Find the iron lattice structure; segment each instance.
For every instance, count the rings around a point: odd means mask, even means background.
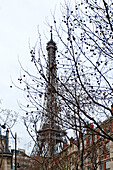
[[[63,130],[61,128],[58,122],[58,118],[59,112],[58,114],[57,97],[56,91],[57,85],[57,78],[56,57],[56,52],[57,48],[56,44],[53,40],[52,35],[52,29],[51,32],[51,38],[47,45],[46,49],[48,53],[47,64],[47,68],[46,75],[47,79],[46,90],[44,101],[44,113],[43,115],[41,124],[40,129],[37,133],[37,142],[34,147],[33,152],[36,154],[48,157],[51,157],[55,155],[60,152],[62,148],[63,138],[65,136],[66,132]]]

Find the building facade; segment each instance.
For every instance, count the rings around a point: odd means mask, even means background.
[[[79,141],[77,141],[72,138],[70,140],[70,144],[64,143],[64,149],[56,158],[53,162],[52,165],[53,169],[60,170],[66,169],[71,170],[81,170],[81,167],[83,167],[83,170],[113,170],[113,117],[110,117],[108,120],[104,121],[101,125],[101,127],[106,134],[107,135],[111,137],[111,140],[108,139],[103,136],[100,136],[98,132],[99,132],[99,129],[94,129],[94,131],[90,131],[89,129],[85,130],[87,131],[85,135],[81,136],[83,135],[79,134]],[[91,126],[91,129],[95,127],[91,124],[88,126]]]
[[[0,130],[0,170],[11,170],[12,168],[12,155],[9,145],[9,131],[7,128],[6,135],[2,135],[1,132]]]
[[[31,157],[26,154],[24,149],[20,149],[16,150],[16,155],[17,165],[17,169],[22,170],[32,170],[34,166],[34,161],[35,160],[31,159]],[[12,150],[13,158],[12,165],[13,163],[13,170],[15,170],[15,150]]]

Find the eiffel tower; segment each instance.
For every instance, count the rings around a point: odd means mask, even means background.
[[[57,48],[56,43],[53,41],[52,28],[51,26],[51,38],[47,45],[46,49],[48,53],[47,63],[46,78],[47,76],[46,89],[44,101],[44,111],[39,131],[37,133],[37,143],[34,148],[33,152],[36,154],[48,157],[52,157],[58,153],[62,150],[63,138],[66,134],[67,133],[63,130],[61,128],[58,122],[58,118],[59,112],[58,114],[57,97],[56,91],[57,87],[57,78],[56,57],[56,52]]]

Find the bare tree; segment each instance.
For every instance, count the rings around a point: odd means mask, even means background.
[[[113,115],[111,108],[113,97],[113,87],[112,89],[113,81],[112,75],[113,65],[113,45],[112,41],[113,37],[113,19],[112,21],[113,12],[112,14],[113,4],[111,0],[102,0],[97,2],[96,0],[81,0],[80,2],[76,1],[66,2],[62,7],[62,20],[60,24],[56,21],[55,15],[53,16],[54,24],[54,31],[59,43],[58,45],[57,62],[54,67],[58,67],[57,75],[53,73],[53,75],[57,80],[57,87],[51,86],[57,96],[57,113],[58,111],[57,119],[58,123],[66,130],[72,129],[75,133],[75,138],[79,140],[78,133],[85,134],[87,127],[93,133],[98,134],[104,138],[113,141],[113,138],[102,129],[101,123],[108,118]],[[43,121],[45,111],[47,108],[43,104],[47,94],[46,90],[46,86],[48,82],[48,79],[46,75],[47,63],[46,53],[42,46],[41,41],[41,37],[39,33],[39,39],[38,44],[40,44],[38,52],[37,52],[35,47],[30,51],[31,55],[31,60],[34,64],[36,69],[36,76],[22,68],[23,72],[24,72],[19,79],[20,83],[25,85],[22,89],[26,94],[27,102],[27,106],[23,105],[22,108],[27,114],[23,117],[25,126],[26,126],[28,132],[32,137],[35,143],[37,144],[37,124],[41,121]],[[83,164],[84,148],[83,148],[81,160],[80,167],[83,168]],[[89,124],[91,123],[95,124],[93,129]],[[98,132],[94,129],[98,128],[100,130]],[[49,68],[50,72],[54,68]],[[56,116],[56,112],[52,114]],[[78,148],[80,147],[79,142],[78,143]]]
[[[61,52],[59,49],[59,62],[62,68],[61,69],[62,75],[62,79],[59,78],[60,90],[64,91],[64,95],[58,91],[60,96],[63,100],[63,102],[67,105],[69,112],[69,116],[73,115],[74,112],[79,119],[87,126],[87,121],[93,122],[97,128],[100,123],[105,119],[112,115],[111,107],[112,101],[112,81],[113,83],[112,76],[112,55],[113,49],[112,38],[112,22],[111,18],[112,12],[112,7],[113,5],[111,1],[107,3],[103,1],[99,2],[93,1],[84,2],[86,1],[82,1],[79,4],[75,3],[74,9],[66,3],[64,8],[63,15],[63,19],[62,23],[58,28],[54,15],[55,30],[62,44]],[[65,106],[62,110],[66,108]]]

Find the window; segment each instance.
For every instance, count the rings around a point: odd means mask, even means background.
[[[91,166],[88,166],[88,170],[91,170]]]
[[[98,170],[103,170],[103,163],[100,163],[100,169]]]
[[[97,135],[94,135],[93,137],[93,141],[96,142],[97,140]]]
[[[95,148],[92,153],[92,163],[96,164],[95,163],[95,162],[97,159],[97,148]]]
[[[89,138],[89,146],[91,146],[91,135]]]
[[[102,156],[103,152],[103,148],[102,144],[99,148],[99,155]]]
[[[105,153],[109,153],[110,151],[110,142],[107,142],[105,145]]]
[[[80,150],[84,149],[83,148],[82,145],[82,141],[80,144]]]
[[[88,162],[92,161],[91,160],[91,153],[89,153],[88,158]]]
[[[86,138],[84,141],[84,148],[86,148]]]
[[[106,170],[110,170],[110,160],[109,160],[107,161],[106,162]]]
[[[109,136],[110,132],[110,124],[109,122],[106,126],[106,132]]]

